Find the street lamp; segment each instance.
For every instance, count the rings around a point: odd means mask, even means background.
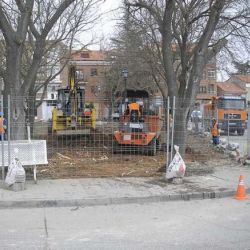
[[[124,68],[122,71],[122,75],[124,79],[124,89],[125,87],[124,92],[124,102],[126,102],[127,94],[127,86],[128,72],[127,68]]]

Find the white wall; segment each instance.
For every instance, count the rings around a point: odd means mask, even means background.
[[[246,92],[247,90],[246,98],[247,102],[250,102],[250,84],[246,84]]]

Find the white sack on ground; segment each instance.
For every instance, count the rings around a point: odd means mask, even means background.
[[[180,154],[179,153],[179,147],[175,145],[174,148],[176,152],[176,153],[172,161],[168,167],[167,165],[166,178],[168,179],[184,177],[186,168],[185,162],[183,160]]]
[[[24,183],[26,178],[25,171],[20,161],[16,158],[15,158],[8,167],[8,171],[5,179],[5,183],[9,186],[13,185],[15,183]]]

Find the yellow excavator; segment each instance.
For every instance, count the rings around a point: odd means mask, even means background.
[[[76,70],[75,66],[71,65],[69,69],[69,83],[67,87],[58,90],[58,94],[57,107],[54,108],[52,112],[52,131],[57,135],[86,135],[90,134],[91,130],[95,129],[96,119],[96,111],[92,103],[85,103],[85,89],[79,86],[76,77]]]

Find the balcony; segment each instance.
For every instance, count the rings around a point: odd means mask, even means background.
[[[201,100],[211,100],[213,96],[217,96],[217,95],[216,91],[209,91],[211,92],[202,93],[198,93],[196,99]]]

